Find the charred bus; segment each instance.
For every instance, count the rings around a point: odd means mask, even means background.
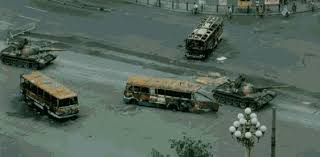
[[[183,81],[169,78],[159,78],[143,76],[130,76],[127,82],[124,93],[124,102],[130,104],[135,104],[145,106],[150,106],[162,108],[170,109],[174,111],[195,112],[218,111],[219,105],[213,101],[212,95],[210,95],[210,92],[206,92],[202,86],[198,84],[187,81]]]
[[[223,29],[223,19],[220,17],[216,17],[210,16],[202,20],[202,21],[193,31],[188,37],[185,41],[185,47],[186,51],[185,56],[188,58],[195,58],[202,59],[206,58],[211,54],[213,50],[218,44],[222,37]]]
[[[32,73],[28,74],[24,74],[20,76],[20,87],[21,93],[26,103],[26,104],[34,106],[40,109],[46,113],[58,119],[63,119],[67,118],[74,117],[78,114],[79,110],[78,99],[77,94],[60,84],[41,73],[37,71],[33,71]]]

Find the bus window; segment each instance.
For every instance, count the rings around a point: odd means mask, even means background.
[[[57,105],[58,105],[58,99],[54,97],[52,97],[52,104]]]
[[[37,95],[39,96],[43,96],[43,90],[39,88],[37,88]]]
[[[78,100],[77,97],[73,97],[75,98],[70,98],[70,104],[73,105],[78,104]]]
[[[144,87],[140,87],[142,88],[140,89],[142,93],[147,93],[148,95],[149,91],[149,88]]]
[[[126,86],[128,87],[126,87],[128,91],[132,91],[133,90],[133,86],[129,85]]]
[[[181,97],[184,98],[191,99],[191,93],[181,93]]]
[[[165,90],[161,89],[157,89],[156,92],[156,94],[163,95],[165,95]]]
[[[70,102],[69,99],[61,99],[63,100],[59,100],[59,107],[69,106]]]
[[[140,92],[140,87],[134,86],[133,87],[133,92]]]
[[[50,101],[50,95],[46,92],[44,92],[44,98],[46,101]]]
[[[36,94],[37,92],[37,87],[32,84],[30,84],[30,90],[31,92]],[[27,88],[29,88],[28,86]]]

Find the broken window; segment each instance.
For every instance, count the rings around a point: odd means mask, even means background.
[[[156,92],[156,94],[163,95],[165,95],[165,90],[161,89],[157,89]]]
[[[142,88],[140,89],[142,93],[149,93],[149,88],[144,87],[140,87]]]

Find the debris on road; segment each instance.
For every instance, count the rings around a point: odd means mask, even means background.
[[[223,56],[216,58],[217,61],[223,63],[227,58]]]
[[[301,103],[305,105],[310,105],[311,103],[312,102],[304,101]]]

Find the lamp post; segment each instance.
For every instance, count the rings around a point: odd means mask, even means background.
[[[253,147],[256,142],[259,142],[259,140],[265,133],[267,129],[266,126],[260,124],[258,120],[257,116],[255,113],[251,113],[251,109],[250,108],[246,108],[244,114],[240,113],[237,115],[238,120],[234,121],[232,126],[229,127],[229,130],[233,139],[234,136],[239,144],[240,143],[246,148],[245,153],[245,157],[250,157],[251,151]]]

